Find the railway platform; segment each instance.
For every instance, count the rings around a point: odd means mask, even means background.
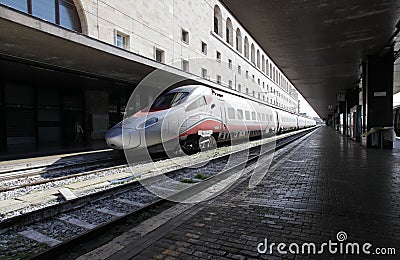
[[[63,145],[58,143],[40,144],[38,145],[34,144],[28,145],[10,145],[6,151],[0,151],[0,162],[4,161],[11,160],[27,159],[36,157],[51,156],[62,154],[75,153],[86,152],[98,150],[103,150],[108,148],[104,140],[98,140],[87,143],[79,143],[67,145]]]
[[[305,258],[318,259],[324,257],[366,259],[378,254],[385,254],[386,259],[395,259],[400,253],[400,154],[398,150],[384,150],[366,149],[328,127],[321,127],[294,148],[289,146],[280,150],[279,160],[274,161],[269,172],[255,188],[249,190],[247,181],[239,182],[221,195],[210,200],[194,204],[178,204],[169,210],[158,215],[98,248],[79,257],[79,259],[258,259],[301,259]],[[350,250],[358,244],[359,252]],[[286,247],[277,247],[281,243],[285,243]],[[311,244],[315,245],[317,251],[313,251]]]

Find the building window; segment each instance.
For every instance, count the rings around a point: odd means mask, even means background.
[[[164,63],[165,61],[165,52],[163,50],[156,48],[155,49],[155,59],[157,62]]]
[[[203,54],[207,55],[207,44],[204,42],[202,42],[201,45],[201,50]]]
[[[253,43],[251,45],[251,61],[253,64],[257,64],[255,62],[255,47]]]
[[[275,83],[275,78],[276,72],[275,74],[275,69],[273,66],[272,71],[272,78]]]
[[[216,78],[217,83],[220,84],[221,84],[221,82],[222,80],[220,75],[217,75]]]
[[[218,62],[221,62],[221,53],[218,51],[216,51],[216,58]]]
[[[238,91],[241,92],[241,84],[238,84]]]
[[[39,1],[35,0],[37,1],[32,1],[32,15],[40,18],[53,23],[56,23],[55,2],[54,0],[50,1]]]
[[[214,32],[218,35],[222,37],[222,13],[220,9],[217,5],[215,5],[214,10]]]
[[[15,9],[32,15],[39,18],[58,25],[78,32],[82,32],[81,24],[78,13],[74,4],[73,0],[57,0],[59,1],[51,0],[44,1],[32,0],[0,0],[0,4],[1,3]]]
[[[257,50],[257,67],[260,68],[260,52],[261,51]]]
[[[269,64],[269,70],[268,74],[272,80],[271,72],[272,74],[272,66],[273,65]]]
[[[236,31],[236,50],[241,53],[242,53],[242,38],[240,29],[238,28]]]
[[[254,98],[255,96],[255,91],[253,89],[252,94]]]
[[[189,44],[189,32],[183,29],[182,30],[181,35],[181,39],[184,43]]]
[[[127,49],[129,48],[129,36],[118,31],[116,31],[115,36],[115,45],[120,48]]]
[[[249,92],[249,89],[247,87],[246,89],[246,93],[248,96]]]
[[[0,4],[1,3],[8,6],[20,11],[28,13],[28,2],[27,0],[23,1],[9,0],[0,0]]]
[[[229,80],[228,84],[229,88],[233,89],[232,88],[232,80]]]
[[[265,59],[263,54],[262,57],[261,62],[262,66],[262,70],[265,74]]]
[[[255,75],[252,75],[252,82],[255,82]]]
[[[238,74],[241,75],[241,67],[242,66],[238,65]]]
[[[228,59],[228,65],[229,69],[232,69],[232,60],[230,59]]]
[[[258,85],[260,85],[260,79],[258,79]]]
[[[245,36],[244,45],[244,54],[245,58],[249,59],[249,42],[247,36]]]
[[[187,60],[182,60],[182,70],[185,72],[189,72],[189,61]]]
[[[230,18],[227,18],[226,23],[226,42],[233,46],[233,28],[232,23]]]
[[[246,70],[246,78],[249,79],[249,72],[250,71]]]
[[[207,79],[208,79],[208,74],[207,69],[203,68],[202,67],[201,72],[202,78]]]

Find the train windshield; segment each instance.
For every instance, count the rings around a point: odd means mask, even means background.
[[[151,106],[150,110],[160,110],[167,109],[171,107],[175,106],[181,102],[184,98],[188,96],[189,93],[187,92],[175,92],[173,93],[168,93],[156,99],[152,106]]]

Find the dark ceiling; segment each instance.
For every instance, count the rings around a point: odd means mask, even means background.
[[[222,0],[225,4],[262,47],[272,58],[321,117],[325,116],[329,113],[328,106],[336,104],[336,93],[341,93],[355,85],[360,76],[359,66],[364,56],[378,53],[386,44],[396,30],[395,26],[400,19],[400,0],[306,0],[293,0],[289,1],[275,0],[248,0],[244,1],[232,0]]]

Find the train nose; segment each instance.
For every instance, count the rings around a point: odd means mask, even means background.
[[[131,149],[136,148],[140,145],[141,141],[140,134],[137,130],[127,129],[117,128],[113,128],[107,133],[106,140],[107,144],[110,148],[123,150],[121,149]]]

